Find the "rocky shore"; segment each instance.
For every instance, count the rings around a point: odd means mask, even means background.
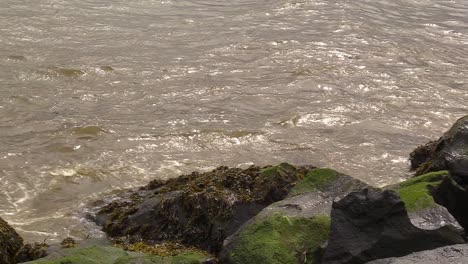
[[[404,182],[382,188],[374,188],[352,177],[330,169],[311,166],[296,166],[286,163],[264,167],[252,166],[246,169],[221,167],[206,173],[193,173],[163,182],[155,180],[140,188],[121,192],[116,199],[97,201],[90,206],[94,213],[88,219],[97,223],[107,235],[108,239],[75,241],[70,237],[57,246],[43,243],[24,244],[22,238],[0,217],[0,264],[24,263],[65,264],[175,263],[276,264],[345,264],[468,263],[468,245],[466,239],[468,224],[468,116],[460,119],[440,138],[417,148],[410,154],[411,168],[416,173]]]

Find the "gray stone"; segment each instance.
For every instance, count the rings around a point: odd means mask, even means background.
[[[353,192],[338,202],[334,202],[331,214],[331,226],[328,244],[323,257],[323,263],[332,264],[355,264],[383,258],[407,255],[412,252],[435,248],[464,242],[460,231],[452,226],[445,226],[432,230],[426,230],[415,227],[411,222],[403,203],[395,192],[391,190],[382,191],[375,189],[368,189],[357,192]]]
[[[431,250],[422,251],[413,253],[402,257],[394,258],[389,258],[376,260],[366,263],[369,264],[441,264],[445,263],[450,264],[468,264],[468,244],[461,244],[459,245],[455,245],[438,248]]]

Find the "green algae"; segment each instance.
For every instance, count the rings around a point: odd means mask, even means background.
[[[317,263],[317,257],[320,246],[327,240],[330,226],[330,220],[329,216],[322,215],[311,218],[297,217],[288,217],[280,214],[276,214],[258,221],[246,227],[239,235],[239,239],[233,249],[230,253],[229,257],[232,263],[241,264],[256,264],[260,263],[279,264],[285,264],[306,263],[310,264]]]
[[[178,255],[169,257],[153,256],[149,256],[131,257],[131,256],[119,258],[114,264],[200,264],[205,262],[206,258],[204,255],[196,253],[186,253]]]
[[[75,249],[64,249],[59,256],[53,256],[26,263],[35,264],[129,264],[133,263],[138,264],[202,264],[207,258],[204,254],[197,252],[188,252],[182,253],[172,256],[160,256],[148,255],[141,253],[127,252],[120,248],[109,246],[91,246],[91,247]]]
[[[45,259],[41,259],[26,263],[43,264],[113,264],[118,258],[123,257],[129,256],[128,253],[121,249],[109,246],[91,246],[91,247],[76,249],[64,249],[62,253],[66,256],[56,257],[51,256]]]
[[[399,184],[393,188],[398,194],[404,203],[407,210],[409,212],[417,211],[423,209],[434,206],[436,204],[431,194],[431,188],[434,188],[440,184],[445,177],[449,176],[448,170],[428,173],[414,178],[412,178]]]
[[[269,177],[274,176],[280,173],[281,173],[295,172],[296,168],[293,166],[287,163],[282,163],[276,166],[266,167],[260,170],[260,173],[265,176]]]
[[[172,263],[175,264],[191,264],[204,263],[207,257],[199,253],[183,253],[185,254],[180,254],[172,257]]]
[[[339,178],[342,174],[334,170],[326,168],[316,168],[307,173],[305,177],[302,181],[298,182],[294,188],[292,188],[289,194],[289,197],[295,196],[304,193],[318,189]]]
[[[401,187],[405,187],[410,186],[414,184],[423,182],[432,183],[436,182],[438,183],[443,180],[443,179],[449,175],[449,172],[445,170],[442,171],[434,172],[432,172],[409,179],[403,182],[399,183],[400,188]]]

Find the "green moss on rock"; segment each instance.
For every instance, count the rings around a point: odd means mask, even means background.
[[[260,173],[265,176],[273,176],[278,174],[279,173],[295,173],[296,169],[294,166],[287,163],[281,163],[280,165],[274,166],[266,167],[260,170]]]
[[[121,237],[128,238],[129,243],[144,242],[157,243],[169,241],[176,241],[189,246],[195,246],[213,253],[219,252],[226,237],[230,235],[247,220],[254,216],[265,207],[286,197],[293,186],[309,172],[308,168],[302,167],[297,168],[287,163],[283,163],[276,166],[270,166],[264,167],[252,166],[247,169],[220,167],[212,171],[201,173],[196,172],[163,182],[158,180],[150,182],[147,186],[133,192],[135,199],[130,199],[117,200],[101,208],[97,215],[104,232],[115,238]]]
[[[290,197],[318,189],[339,178],[342,174],[334,170],[326,168],[316,168],[307,173],[303,180],[297,183],[295,187],[290,190],[289,197]]]
[[[149,256],[131,257],[131,256],[119,258],[114,264],[200,264],[205,262],[206,258],[204,255],[197,253],[186,253],[178,255],[169,257],[153,256]]]
[[[85,248],[79,248],[65,249],[56,256],[52,256],[27,263],[34,264],[133,264],[199,264],[204,263],[207,257],[203,254],[198,252],[187,252],[171,256],[160,256],[148,255],[141,253],[127,252],[120,248],[109,246],[92,246]]]
[[[404,203],[406,208],[408,212],[416,211],[433,206],[436,204],[431,194],[431,189],[440,184],[443,179],[449,175],[448,171],[438,171],[429,173],[413,178],[412,178],[397,185],[393,188],[399,195]]]
[[[262,263],[277,264],[316,263],[320,245],[328,238],[330,224],[330,220],[329,216],[317,216],[312,218],[296,217],[289,217],[278,214],[274,215],[247,226],[240,234],[238,240],[229,254],[230,263],[247,264],[255,264]]]
[[[42,264],[113,264],[118,258],[128,256],[130,255],[128,253],[121,249],[109,246],[91,246],[91,247],[76,249],[64,249],[62,253],[58,256],[52,256],[27,263]]]

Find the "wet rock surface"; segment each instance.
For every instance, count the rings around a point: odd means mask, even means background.
[[[142,240],[149,243],[158,243],[162,241],[179,241],[187,245],[196,246],[208,251],[215,252],[220,251],[223,240],[234,232],[245,222],[271,203],[281,200],[287,196],[292,187],[307,174],[309,168],[297,168],[291,165],[285,163],[272,167],[251,167],[244,170],[236,168],[221,167],[206,173],[194,173],[164,182],[154,181],[139,190],[126,192],[126,198],[115,201],[103,207],[97,214],[95,219],[97,223],[102,225],[104,231],[112,237],[122,239],[129,243],[138,242]]]
[[[372,261],[366,264],[439,264],[443,263],[458,264],[464,264],[468,263],[468,244],[461,244],[459,245],[455,245],[438,248],[436,249],[417,252],[401,257],[395,258],[389,258]]]
[[[15,255],[18,250],[23,246],[23,240],[9,224],[0,217],[0,264],[6,264],[15,263]]]
[[[437,140],[429,142],[425,145],[419,147],[410,154],[411,168],[416,170],[416,175],[420,175],[428,172],[444,170],[448,170],[453,174],[459,175],[465,178],[468,177],[468,116],[466,116],[461,118],[441,137]]]
[[[403,182],[384,188],[394,190],[399,195],[401,200],[403,201],[411,221],[416,227],[424,229],[436,229],[446,225],[451,225],[461,230],[462,228],[457,221],[446,208],[436,203],[433,196],[441,182],[447,177],[449,177],[449,171],[438,171],[411,178]]]
[[[455,176],[446,177],[434,192],[434,200],[439,204],[445,207],[455,218],[465,230],[468,230],[468,196],[467,185],[461,185],[463,181],[459,178]]]
[[[461,235],[459,230],[452,226],[445,226],[432,230],[419,229],[412,224],[407,214],[404,204],[393,190],[382,191],[375,189],[366,189],[358,192],[352,192],[338,202],[334,202],[332,207],[329,240],[322,261],[328,264],[363,263],[380,258],[403,256],[415,252],[465,242]]]
[[[37,259],[42,258],[47,256],[47,250],[49,246],[45,243],[31,243],[33,244],[28,243],[23,246],[15,255],[15,263],[19,263],[36,260]]]
[[[330,169],[322,168],[317,168],[310,171],[301,182],[294,187],[286,199],[272,204],[264,209],[256,216],[245,224],[234,234],[225,240],[223,250],[220,255],[220,263],[227,263],[245,264],[266,263],[277,264],[292,263],[314,263],[320,259],[320,246],[327,240],[330,224],[330,212],[332,203],[335,198],[344,196],[350,192],[364,188],[369,186],[358,180]]]

